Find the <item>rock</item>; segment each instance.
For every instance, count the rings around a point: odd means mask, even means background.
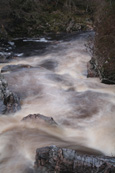
[[[93,62],[93,64],[89,63],[91,64],[87,66],[88,68],[88,77],[98,77],[98,75],[102,83],[109,84],[115,84],[115,61],[113,60],[114,61],[110,60],[107,64],[106,58],[102,57],[104,56],[101,57],[97,55],[94,55],[91,60],[90,62]],[[93,69],[92,67],[93,65]]]
[[[8,42],[8,40],[0,40],[0,63],[7,63],[9,60],[13,58],[13,54],[12,50],[14,49],[15,45],[13,43],[15,42]]]
[[[66,29],[66,32],[79,31],[81,31],[82,30],[84,26],[83,27],[83,23],[76,23],[76,21],[75,20],[71,20],[68,25]]]
[[[41,62],[40,66],[45,68],[49,70],[53,70],[57,67],[58,63],[56,61],[48,59],[49,60],[43,60],[45,61]]]
[[[63,148],[59,148],[55,146],[47,146],[49,147],[39,148],[36,151],[35,169],[35,173],[76,173],[115,173],[115,158],[111,157],[100,156],[96,156],[90,155],[80,154],[76,151],[71,149]]]
[[[115,84],[115,81],[111,80],[107,78],[102,78],[101,81],[102,83],[109,84]]]
[[[0,114],[4,114],[13,113],[20,109],[20,101],[17,95],[13,93],[10,91],[9,91],[7,82],[6,81],[0,73]]]
[[[32,68],[32,66],[25,64],[21,64],[17,65],[10,65],[4,66],[1,70],[2,73],[5,72],[17,71],[18,70],[28,68]]]
[[[39,122],[40,121],[44,123],[44,122],[50,125],[57,125],[57,124],[52,117],[47,117],[43,115],[39,114],[29,114],[29,115],[23,118],[22,121],[32,121]]]
[[[0,100],[0,114],[3,114],[5,112],[6,108],[6,107],[3,102],[3,100]]]
[[[0,55],[0,63],[7,63],[9,61],[5,59],[7,58],[3,55]]]
[[[8,62],[11,57],[12,59],[12,53],[11,53],[4,52],[0,53],[0,63],[7,63]]]
[[[93,55],[91,59],[88,63],[87,66],[87,70],[88,72],[87,77],[99,77],[102,83],[109,84],[115,84],[115,52],[112,48],[111,51],[107,46],[107,44],[103,49],[104,44],[104,40],[100,40],[102,41],[102,43],[98,43],[100,47],[98,49],[98,45],[94,44],[93,52],[92,53]],[[106,53],[105,54],[104,48],[106,49]],[[106,54],[107,52],[108,56],[107,58]],[[109,39],[108,42],[109,44]]]
[[[69,23],[67,28],[66,29],[67,32],[71,32],[72,29],[74,25],[74,20],[71,20]]]
[[[87,77],[99,77],[97,70],[96,70],[94,65],[92,61],[89,61],[87,64]]]

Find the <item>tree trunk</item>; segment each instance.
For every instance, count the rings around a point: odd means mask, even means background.
[[[46,147],[38,149],[37,149],[36,153],[35,172],[36,173],[115,173],[115,157],[111,157],[99,156],[88,155],[78,154],[77,151],[71,149],[63,148],[59,148],[55,146],[48,146],[50,147]]]

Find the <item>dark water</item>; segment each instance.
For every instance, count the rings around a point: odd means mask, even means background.
[[[66,41],[73,40],[79,37],[80,35],[80,31],[79,33],[65,34],[64,33],[62,34],[53,35],[55,34],[49,34],[48,36],[37,38],[23,38],[19,39],[19,38],[12,40],[11,43],[12,45],[14,42],[13,51],[14,56],[27,57],[29,57],[35,55],[41,55],[47,53],[48,53],[49,48],[52,44],[54,45],[62,41]],[[90,32],[90,35],[94,35],[93,31],[91,34]],[[50,53],[52,50],[53,49],[50,49]]]

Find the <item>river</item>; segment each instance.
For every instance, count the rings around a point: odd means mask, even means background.
[[[92,58],[86,47],[87,41],[92,32],[86,32],[63,37],[55,38],[28,39],[14,40],[14,43],[18,45],[14,51],[15,55],[14,59],[8,63],[0,64],[0,69],[7,65],[17,65],[22,64],[28,65],[28,68],[22,68],[12,71],[4,71],[4,77],[8,82],[9,88],[19,96],[21,100],[21,110],[13,114],[0,116],[0,173],[31,173],[34,165],[36,149],[43,146],[56,145],[62,147],[72,148],[82,152],[100,155],[115,156],[115,86],[102,84],[98,78],[87,78],[87,62]],[[38,113],[54,119],[58,125],[54,126],[49,125],[40,120],[22,121],[22,118],[30,114],[34,114]]]

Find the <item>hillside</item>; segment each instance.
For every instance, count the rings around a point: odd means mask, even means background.
[[[57,33],[60,32],[70,32],[82,30],[86,30],[92,27],[90,12],[87,7],[81,0],[73,1],[63,0],[65,1],[57,0],[59,1],[53,0],[55,1],[48,0],[44,1],[36,0],[37,1],[31,0],[24,0],[26,1],[18,0],[6,0],[4,1],[0,1],[1,12],[0,13],[0,21],[1,29],[5,32],[12,37],[23,37],[28,36],[30,37],[37,36],[51,32]]]

